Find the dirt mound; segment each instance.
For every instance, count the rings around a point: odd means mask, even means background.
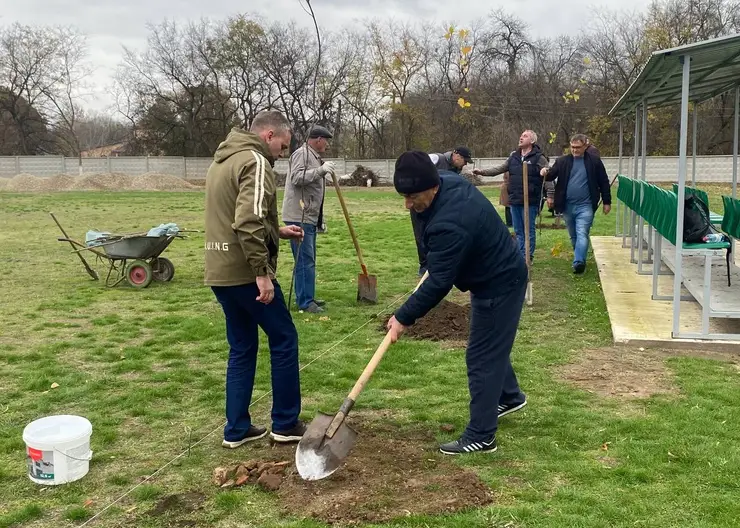
[[[132,183],[133,190],[156,190],[163,191],[196,189],[196,187],[183,179],[172,175],[153,172],[150,172],[134,177]]]
[[[309,517],[331,524],[343,525],[363,523],[381,523],[413,515],[430,515],[445,514],[489,504],[493,501],[492,493],[474,472],[462,468],[438,453],[433,431],[400,430],[389,423],[374,423],[351,424],[359,432],[358,441],[342,466],[331,476],[322,480],[309,482],[302,479],[293,465],[287,468],[285,480],[277,492],[285,509],[290,514]],[[394,442],[391,450],[388,439],[402,437],[404,442]]]
[[[75,178],[73,176],[66,174],[60,174],[44,180],[44,190],[51,191],[62,191],[71,189],[75,182]]]
[[[125,174],[119,173],[103,173],[99,174],[93,174],[75,178],[73,183],[67,190],[122,190],[131,188],[131,177]]]
[[[469,304],[464,306],[444,300],[439,305],[408,329],[404,336],[411,338],[438,341],[446,340],[461,341],[467,341],[469,336],[470,314]],[[386,325],[391,316],[387,316],[380,328],[381,332],[386,332]]]
[[[23,192],[35,192],[42,191],[44,187],[44,179],[29,174],[21,173],[10,179],[6,186],[6,191]]]
[[[375,187],[379,185],[379,178],[372,170],[361,165],[356,165],[355,170],[351,173],[347,179],[339,179],[340,186],[356,186],[367,187],[367,180],[371,180],[371,186]]]

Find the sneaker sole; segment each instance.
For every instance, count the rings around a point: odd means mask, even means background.
[[[517,406],[507,410],[502,413],[498,414],[498,418],[501,418],[507,415],[517,411],[520,410],[527,405],[526,399],[523,403]]]
[[[265,437],[269,433],[266,431],[260,435],[256,436],[248,437],[240,441],[236,442],[232,442],[224,440],[222,442],[222,447],[230,449],[235,449],[247,443],[261,439]]]
[[[300,442],[303,436],[292,435],[294,436],[288,436],[272,433],[270,435],[272,440],[279,443],[289,443]]]
[[[440,448],[439,450],[442,454],[449,455],[465,455],[483,453],[492,453],[497,451],[497,446],[492,448],[474,451],[468,452],[460,452],[456,451],[454,452],[450,451],[446,451]]]

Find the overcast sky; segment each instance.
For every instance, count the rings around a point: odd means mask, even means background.
[[[96,86],[95,98],[85,102],[86,107],[102,109],[110,102],[106,88],[110,85],[112,72],[121,60],[121,45],[143,48],[147,35],[146,22],[159,22],[166,18],[180,20],[197,19],[201,17],[223,18],[239,12],[259,14],[270,19],[291,17],[304,24],[311,24],[309,16],[301,9],[299,0],[269,0],[237,2],[227,0],[6,0],[0,14],[0,24],[7,25],[17,21],[26,24],[74,24],[89,36],[90,58],[97,71],[92,79]],[[498,7],[513,11],[530,25],[531,34],[536,37],[552,36],[563,33],[578,34],[587,22],[591,10],[601,7],[614,10],[644,9],[648,0],[469,0],[465,1],[431,0],[311,0],[321,29],[328,30],[360,19],[394,17],[413,21],[420,18],[464,24],[485,16]]]

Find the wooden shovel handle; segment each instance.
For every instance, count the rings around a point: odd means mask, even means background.
[[[366,266],[364,262],[361,250],[358,242],[357,237],[351,222],[346,204],[337,179],[335,173],[331,172],[333,183],[335,187],[350,233],[359,261],[364,276],[368,274]]]

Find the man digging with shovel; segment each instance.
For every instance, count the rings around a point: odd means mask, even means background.
[[[520,389],[510,361],[510,354],[514,343],[527,288],[527,267],[502,220],[491,203],[477,188],[462,177],[450,171],[437,171],[426,153],[410,151],[401,155],[395,164],[394,185],[398,193],[404,196],[406,208],[415,211],[423,223],[422,240],[426,253],[428,277],[398,310],[388,323],[391,343],[396,342],[406,329],[440,303],[454,286],[463,291],[470,291],[472,314],[469,340],[466,352],[466,359],[470,396],[470,422],[460,438],[440,446],[440,451],[448,455],[495,451],[498,418],[520,409],[526,405],[526,398]]]

